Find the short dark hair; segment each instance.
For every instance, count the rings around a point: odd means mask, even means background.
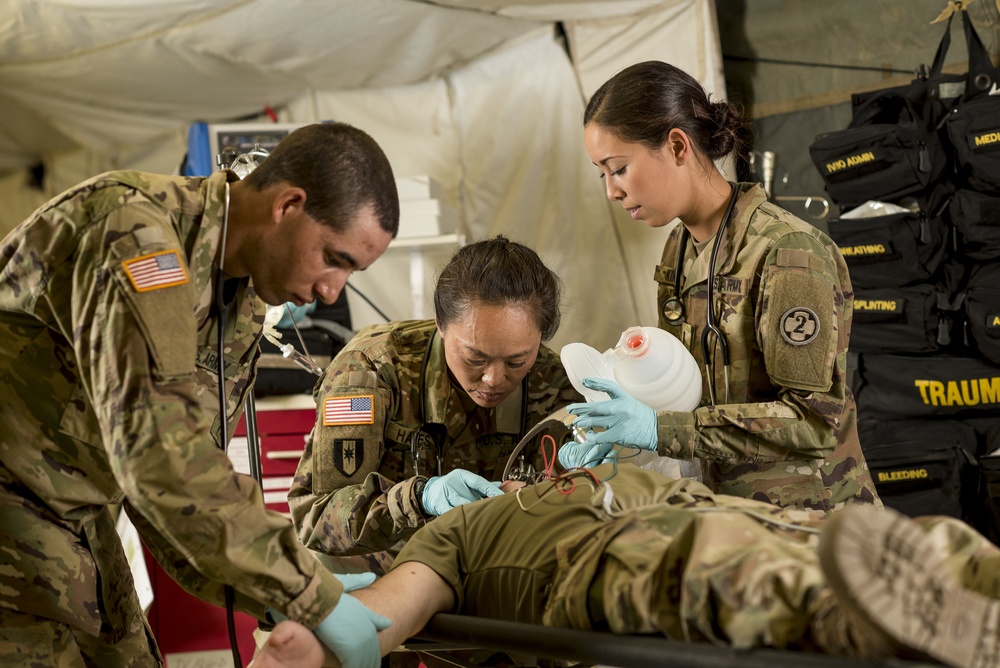
[[[584,113],[584,127],[592,123],[607,130],[624,141],[642,144],[655,151],[664,146],[670,129],[679,128],[687,134],[699,152],[715,161],[733,152],[740,158],[746,158],[753,146],[753,134],[740,109],[727,101],[711,101],[701,84],[687,73],[672,65],[658,61],[646,61],[625,68],[602,85],[590,98]]]
[[[547,341],[557,332],[560,320],[561,283],[557,275],[545,265],[534,250],[499,235],[488,239],[470,244],[458,250],[439,275],[434,295],[434,305],[438,325],[443,329],[464,316],[471,307],[477,304],[522,306],[530,310],[541,332],[541,341]]]
[[[295,130],[282,139],[273,150],[244,180],[249,187],[258,192],[274,184],[285,182],[304,189],[306,193],[305,212],[318,221],[338,231],[343,231],[351,224],[362,207],[370,205],[382,229],[395,236],[399,225],[399,199],[391,165],[379,145],[365,132],[348,124],[331,122],[307,125]]]

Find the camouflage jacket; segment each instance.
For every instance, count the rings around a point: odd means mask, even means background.
[[[125,557],[107,506],[123,501],[142,538],[162,566],[187,589],[222,606],[224,583],[235,587],[238,608],[261,618],[265,604],[313,627],[335,606],[343,587],[298,542],[288,520],[264,508],[260,488],[251,478],[236,473],[220,447],[217,366],[218,311],[212,303],[217,271],[214,261],[222,230],[227,173],[201,178],[169,177],[131,172],[110,172],[84,182],[47,203],[3,240],[0,257],[0,546],[7,565],[0,572],[0,606],[63,622],[91,634],[120,634],[129,615],[141,615]],[[234,429],[253,378],[264,308],[246,279],[228,279],[225,344],[229,431]]]
[[[494,409],[466,408],[463,400],[464,390],[452,384],[445,361],[443,345],[433,320],[380,324],[363,329],[334,359],[316,390],[318,416],[289,492],[290,508],[301,539],[309,548],[328,555],[343,556],[387,550],[412,534],[428,520],[420,511],[414,489],[416,481],[461,467],[491,480],[499,480],[508,459],[523,433],[563,406],[583,399],[572,387],[557,355],[542,345],[536,361],[519,390]],[[329,425],[325,410],[348,398],[359,399],[372,409],[348,424]],[[545,465],[534,442],[523,450],[538,471]],[[568,436],[566,429],[550,431],[558,445]],[[426,353],[427,359],[423,382],[420,375]]]
[[[728,342],[731,363],[728,402],[718,342],[709,338],[710,356],[715,360],[713,378],[703,377],[703,395],[708,403],[710,381],[715,384],[717,405],[703,405],[691,413],[665,412],[658,415],[660,454],[683,458],[702,457],[706,481],[716,492],[829,511],[849,502],[878,503],[877,495],[858,439],[856,405],[846,377],[853,294],[846,264],[833,242],[822,232],[767,201],[761,186],[743,183],[718,255],[715,274],[715,317]],[[669,234],[657,269],[659,326],[678,337],[705,369],[700,337],[705,324],[711,242],[699,256],[688,237],[679,296],[685,307],[685,322],[671,326],[663,316],[668,299],[674,295],[674,274],[682,226],[677,223]]]

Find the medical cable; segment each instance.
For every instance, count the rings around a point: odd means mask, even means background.
[[[373,303],[368,297],[349,282],[348,281],[345,285],[356,293],[360,297],[380,316],[387,322],[393,321]]]

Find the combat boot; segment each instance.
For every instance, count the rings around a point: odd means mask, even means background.
[[[822,529],[819,551],[821,565],[828,582],[838,599],[852,615],[879,630],[900,646],[902,655],[906,655],[904,647],[952,666],[963,668],[1000,667],[1000,602],[963,588],[945,566],[943,555],[916,522],[890,509],[855,506],[834,513]]]

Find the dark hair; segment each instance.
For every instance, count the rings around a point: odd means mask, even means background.
[[[309,125],[296,129],[281,140],[270,154],[243,180],[249,187],[258,192],[274,184],[285,182],[304,189],[306,193],[305,213],[337,231],[342,231],[351,225],[362,206],[370,205],[382,229],[396,236],[399,223],[399,198],[391,166],[380,146],[364,131],[344,123],[323,123]]]
[[[627,67],[603,84],[590,98],[584,114],[584,126],[593,123],[609,131],[624,141],[642,144],[656,151],[663,146],[671,129],[678,128],[686,133],[700,153],[715,161],[735,151],[737,157],[746,157],[753,146],[753,134],[737,106],[725,101],[712,102],[699,82],[679,68],[660,61],[647,61]]]
[[[522,306],[530,309],[540,330],[542,341],[549,340],[558,330],[561,315],[560,310],[561,284],[556,274],[546,266],[534,250],[501,236],[470,244],[458,250],[439,275],[434,295],[435,312],[438,324],[444,330],[451,323],[461,319],[475,303]]]

